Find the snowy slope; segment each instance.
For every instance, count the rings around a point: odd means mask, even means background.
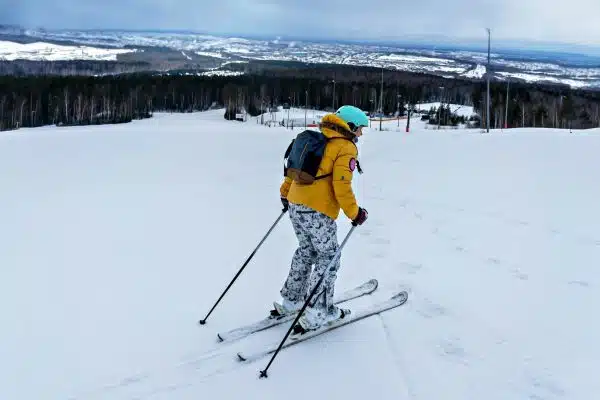
[[[348,288],[375,276],[381,285],[372,296],[348,303],[353,308],[364,306],[404,288],[410,292],[409,302],[401,308],[353,324],[284,351],[277,358],[266,381],[257,378],[267,359],[246,366],[235,361],[235,352],[279,340],[284,328],[228,345],[217,344],[215,333],[263,317],[278,296],[296,241],[287,218],[278,226],[204,327],[197,324],[278,215],[282,154],[294,132],[255,124],[224,121],[222,110],[208,113],[157,115],[153,119],[112,126],[25,129],[0,135],[0,175],[2,222],[0,232],[0,312],[4,319],[0,333],[0,399],[304,399],[308,397],[362,399],[548,399],[593,400],[600,391],[596,371],[600,367],[599,330],[595,309],[600,300],[600,212],[597,208],[600,131],[513,130],[482,135],[476,131],[430,131],[414,120],[410,135],[396,129],[393,121],[388,131],[367,130],[360,144],[363,173],[353,182],[360,203],[369,210],[370,219],[354,233],[343,256],[337,288]],[[340,240],[350,227],[347,218],[338,221]]]

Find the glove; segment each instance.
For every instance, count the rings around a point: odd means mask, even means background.
[[[282,197],[280,198],[283,206],[284,207],[282,211],[285,212],[288,210],[289,205],[289,201],[285,198]]]
[[[367,209],[361,208],[359,206],[359,211],[356,217],[352,222],[353,227],[354,226],[361,225],[366,221],[368,217],[368,212],[365,210]]]

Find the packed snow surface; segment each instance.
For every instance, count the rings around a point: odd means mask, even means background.
[[[204,326],[198,324],[280,213],[279,190],[283,152],[296,131],[260,125],[252,117],[246,122],[226,122],[220,110],[193,114],[156,114],[153,119],[112,126],[26,129],[0,134],[0,218],[0,313],[3,317],[0,332],[0,399],[303,399],[314,397],[332,399],[489,399],[593,400],[600,393],[597,307],[600,302],[599,130],[573,132],[545,129],[515,129],[482,134],[477,130],[428,130],[415,118],[409,134],[391,120],[388,131],[366,130],[359,144],[363,173],[353,181],[359,203],[369,210],[369,221],[354,231],[343,254],[337,290],[351,288],[373,277],[379,280],[379,289],[371,295],[345,304],[356,310],[405,289],[410,294],[404,306],[341,328],[281,352],[271,367],[268,380],[257,378],[268,358],[245,366],[234,358],[237,351],[258,349],[281,338],[287,325],[229,344],[217,344],[215,334],[264,317],[276,299],[297,243],[287,216],[277,226]],[[350,228],[348,218],[338,219],[340,242]]]

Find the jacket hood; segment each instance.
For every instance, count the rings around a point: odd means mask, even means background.
[[[335,114],[329,113],[324,116],[321,121],[319,127],[321,131],[326,137],[331,138],[338,137],[343,138],[354,139],[356,136],[351,132],[350,128],[347,123]]]

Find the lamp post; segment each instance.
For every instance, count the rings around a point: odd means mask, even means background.
[[[398,99],[397,104],[397,118],[398,128],[400,124],[400,105],[401,95],[397,95]]]
[[[440,91],[440,104],[438,108],[438,130],[442,129],[441,128],[442,106],[443,107],[443,94],[444,87],[442,86],[439,87]]]
[[[488,27],[487,29],[488,35],[488,47],[487,68],[486,72],[487,80],[487,101],[486,122],[486,127],[487,133],[489,133],[490,127],[490,55],[491,35],[491,31]]]
[[[288,97],[288,109],[287,124],[287,128],[291,127],[290,126],[290,115],[291,101],[291,97]]]
[[[379,112],[380,114],[380,129],[378,130],[382,131],[382,125],[383,109],[382,105],[383,101],[383,67],[382,65],[381,72],[381,79],[380,98]]]
[[[305,129],[307,126],[307,118],[308,100],[308,90],[305,90]]]
[[[407,134],[410,130],[410,118],[411,108],[410,101],[408,101],[407,104],[407,117],[406,132]]]
[[[508,116],[509,98],[509,92],[510,80],[507,80],[507,89],[506,98],[505,115],[504,128],[507,129],[508,127]]]
[[[333,93],[332,106],[334,111],[336,110],[335,105],[335,99],[336,101],[335,93],[335,89],[336,83],[335,79],[332,80],[333,86]]]

